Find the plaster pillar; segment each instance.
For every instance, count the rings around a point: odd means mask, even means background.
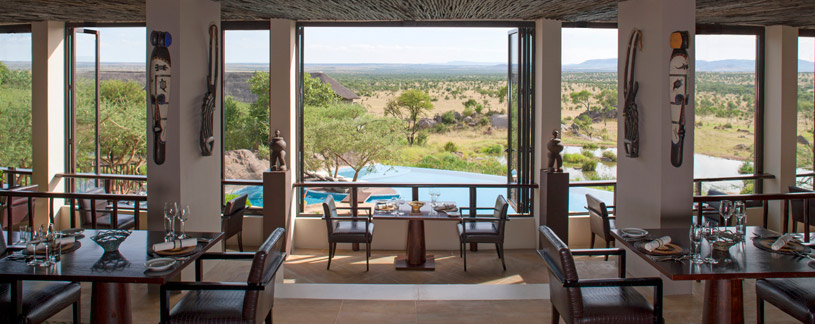
[[[534,91],[535,127],[534,137],[538,144],[535,150],[535,169],[539,171],[539,175],[543,173],[543,169],[547,164],[547,150],[546,145],[551,137],[552,130],[560,130],[561,122],[561,89],[562,21],[539,19],[535,21],[534,45],[535,43],[534,71],[535,87]],[[541,203],[539,194],[534,194],[534,215],[541,215]],[[537,228],[540,224],[539,217],[535,217],[536,223],[535,233],[537,238],[538,232]]]
[[[280,188],[274,188],[275,192],[283,194],[288,192],[288,197],[295,197],[289,184],[296,182],[297,168],[297,115],[296,111],[297,85],[297,63],[295,38],[296,22],[292,20],[278,19],[270,19],[270,135],[274,136],[274,131],[280,129],[280,135],[288,143],[285,160],[289,171],[285,176],[289,178],[279,182]],[[296,209],[292,198],[285,202],[288,206],[279,210],[286,210],[290,215],[281,215],[279,219],[290,219],[290,227],[287,231],[288,242],[293,242],[294,227],[296,214]],[[263,190],[272,190],[267,187]]]
[[[33,168],[32,183],[38,185],[38,191],[60,192],[64,191],[62,179],[53,177],[57,174],[64,172],[65,160],[65,75],[64,22],[44,21],[32,23],[32,151]],[[48,199],[38,199],[36,207],[34,224],[48,223]],[[62,200],[54,200],[55,210],[59,210]]]
[[[618,18],[618,114],[617,219],[617,227],[664,228],[688,228],[692,222],[693,166],[694,142],[694,64],[695,0],[630,0],[619,4]],[[692,95],[685,110],[686,126],[683,151],[684,160],[678,169],[671,164],[671,112],[669,102],[673,101],[670,95],[669,62],[673,50],[670,46],[670,34],[675,31],[687,31],[689,35],[689,67],[686,92]],[[642,50],[637,52],[634,80],[640,84],[636,100],[639,113],[639,158],[625,157],[624,142],[624,123],[623,110],[625,106],[624,84],[625,66],[629,40],[634,29],[642,30]],[[654,276],[658,272],[638,258],[630,257],[628,270],[635,275]],[[681,294],[690,292],[690,284],[665,280],[665,294]]]
[[[798,29],[790,26],[768,26],[765,30],[765,55],[764,132],[764,172],[775,175],[774,179],[764,179],[764,193],[785,193],[789,191],[788,186],[795,184],[796,165],[797,91]],[[783,205],[780,201],[770,202],[768,227],[780,231],[782,226]]]
[[[148,66],[153,47],[150,41],[150,32],[155,31],[170,32],[173,42],[168,48],[171,58],[171,76],[169,108],[166,127],[166,159],[162,165],[155,164],[153,153],[154,140],[153,125],[153,110],[149,102],[149,90],[146,104],[147,114],[146,122],[148,162],[147,166],[148,184],[148,230],[163,230],[163,208],[166,201],[177,201],[180,206],[189,205],[192,215],[186,226],[187,231],[220,231],[221,193],[220,176],[221,172],[221,127],[218,115],[222,112],[220,86],[217,87],[214,126],[214,135],[216,142],[211,156],[202,156],[199,146],[199,135],[201,124],[201,108],[207,84],[209,41],[209,25],[214,24],[220,27],[220,3],[215,1],[183,0],[146,0],[147,23],[146,36],[148,45],[146,54]],[[219,74],[219,82],[224,78]]]

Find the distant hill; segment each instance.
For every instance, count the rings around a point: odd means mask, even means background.
[[[696,71],[701,72],[754,72],[755,68],[755,60],[737,60],[722,60],[710,61],[700,60],[696,61]],[[609,59],[601,59],[589,60],[576,64],[568,64],[562,66],[562,71],[567,72],[617,72],[617,58],[611,58]],[[815,69],[815,62],[803,60],[798,60],[798,71],[804,73],[812,73]]]

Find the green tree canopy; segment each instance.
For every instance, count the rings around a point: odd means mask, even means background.
[[[591,101],[592,93],[587,90],[583,90],[579,92],[571,92],[570,94],[571,102],[577,105],[584,106],[589,113],[591,106]]]
[[[433,107],[429,94],[420,90],[407,90],[394,100],[389,101],[385,110],[385,115],[391,115],[401,120],[406,120],[406,129],[408,145],[413,145],[417,130],[417,122],[419,118],[424,115],[425,111],[430,111]]]

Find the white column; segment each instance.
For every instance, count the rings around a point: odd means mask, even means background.
[[[535,70],[533,71],[536,84],[534,98],[536,115],[534,136],[538,144],[535,150],[535,170],[541,171],[548,164],[547,150],[546,146],[551,137],[552,130],[560,130],[561,120],[561,100],[560,96],[561,78],[561,59],[562,51],[561,47],[562,29],[562,23],[558,21],[538,18],[535,22],[535,31],[534,35],[535,53],[534,62]],[[535,211],[532,215],[539,215],[541,203],[537,192],[534,196]],[[537,237],[539,222],[539,218],[535,217],[536,227],[535,232]]]
[[[678,227],[688,228],[692,221],[692,206],[694,135],[694,100],[691,96],[685,111],[686,124],[685,130],[683,162],[679,168],[673,166],[670,159],[672,132],[671,125],[669,63],[673,50],[670,46],[669,37],[673,31],[687,31],[689,35],[689,69],[687,81],[687,93],[694,94],[694,66],[695,0],[630,0],[619,4],[618,19],[618,114],[617,227],[665,228]],[[637,99],[639,115],[639,158],[626,157],[624,147],[624,86],[625,64],[630,36],[635,28],[642,31],[642,50],[637,53],[634,78],[639,84]],[[629,256],[627,269],[635,276],[654,276],[659,273],[639,258]],[[692,286],[685,282],[674,282],[664,278],[666,294],[689,294]]]
[[[153,110],[149,103],[149,90],[147,102],[147,142],[148,162],[147,166],[148,184],[148,228],[152,230],[163,230],[163,206],[166,201],[177,201],[181,205],[190,205],[192,216],[186,226],[188,231],[220,231],[221,191],[220,185],[221,163],[221,128],[218,116],[221,112],[220,97],[220,87],[217,86],[214,130],[215,148],[211,156],[202,156],[199,146],[199,135],[201,124],[201,107],[206,90],[209,48],[209,25],[214,24],[220,26],[220,3],[213,1],[185,0],[146,0],[147,24],[147,65],[153,48],[150,42],[150,32],[155,31],[169,32],[172,36],[172,44],[168,47],[171,58],[171,71],[172,75],[169,111],[167,115],[166,134],[166,159],[162,165],[155,164],[153,153],[154,137],[152,130]]]
[[[795,184],[796,164],[797,89],[798,29],[790,26],[768,26],[765,30],[765,37],[766,41],[765,50],[764,146],[764,172],[775,175],[774,179],[764,180],[764,193],[787,193],[789,186]],[[773,229],[780,230],[782,226],[783,203],[771,201],[769,211],[769,221],[768,226]]]
[[[60,192],[64,190],[61,178],[54,178],[55,174],[64,172],[65,158],[64,152],[65,144],[65,99],[65,61],[64,40],[65,26],[64,22],[44,21],[32,23],[32,134],[33,170],[32,183],[38,185],[38,191],[45,191]],[[48,222],[48,200],[39,198],[36,208],[34,224],[42,224]],[[59,209],[61,202],[55,199],[55,209]]]
[[[274,137],[274,132],[279,129],[281,135],[287,143],[287,147],[285,160],[288,168],[288,183],[294,183],[298,174],[296,153],[297,147],[297,117],[296,108],[297,88],[296,79],[297,64],[295,38],[296,24],[294,20],[276,19],[270,19],[270,135]],[[295,205],[291,199],[285,209],[289,212],[292,219],[296,218],[296,210]],[[295,231],[295,221],[291,221],[288,231],[289,242],[293,242],[293,238]],[[294,189],[287,186],[283,188],[275,188],[275,192],[283,193]],[[273,190],[268,187],[263,190]]]

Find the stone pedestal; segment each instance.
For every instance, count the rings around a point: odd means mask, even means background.
[[[539,224],[550,227],[557,236],[568,245],[569,221],[568,215],[569,195],[569,174],[561,172],[559,173],[551,173],[541,169],[540,191],[540,203]],[[539,241],[538,247],[542,248]]]
[[[278,227],[285,228],[286,232],[283,242],[284,252],[291,253],[293,244],[294,222],[294,218],[292,214],[293,198],[293,194],[290,170],[285,171],[270,171],[264,172],[263,181],[264,214],[263,215],[263,241]]]

